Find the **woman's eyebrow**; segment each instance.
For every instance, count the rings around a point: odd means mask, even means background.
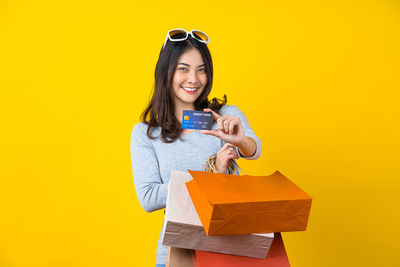
[[[190,65],[185,63],[180,62],[180,63],[177,64],[180,65],[184,65],[190,67]],[[207,64],[202,64],[198,66],[198,68],[201,67],[207,66],[205,65]]]

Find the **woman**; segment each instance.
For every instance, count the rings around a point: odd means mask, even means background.
[[[208,96],[211,90],[213,78],[213,68],[211,56],[207,46],[208,38],[206,34],[199,31],[187,32],[181,29],[175,29],[168,32],[164,45],[160,53],[155,72],[155,86],[152,98],[141,117],[141,122],[134,126],[131,138],[131,156],[135,188],[139,200],[143,208],[148,212],[165,208],[168,188],[169,175],[171,170],[187,171],[187,169],[203,171],[205,162],[211,155],[217,153],[215,167],[218,172],[225,173],[230,159],[236,159],[240,157],[248,159],[258,159],[261,153],[261,142],[251,128],[244,114],[235,106],[226,105],[226,95],[223,101],[215,98],[209,101]],[[181,128],[183,110],[201,110],[212,113],[214,122],[211,130],[190,130]],[[158,243],[156,262],[158,267],[165,265],[167,247],[161,245],[162,237],[161,234]]]

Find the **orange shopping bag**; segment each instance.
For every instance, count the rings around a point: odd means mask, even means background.
[[[193,179],[185,184],[207,235],[226,235],[260,233],[296,231],[301,231],[306,229],[311,205],[312,198],[299,187],[277,171],[270,176],[231,175],[188,170]]]

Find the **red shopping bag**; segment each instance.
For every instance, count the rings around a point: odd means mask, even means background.
[[[280,233],[275,233],[275,236],[266,258],[261,259],[239,256],[230,255],[196,250],[193,255],[193,266],[196,267],[290,267],[289,259],[288,259],[281,235]]]

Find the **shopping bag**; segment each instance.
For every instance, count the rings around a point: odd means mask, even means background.
[[[163,245],[191,249],[195,249],[237,255],[260,258],[265,258],[273,239],[274,233],[224,236],[207,236],[191,200],[188,192],[184,184],[192,179],[189,173],[177,171],[172,171],[170,178],[167,198],[165,219],[163,231]]]
[[[301,231],[306,229],[311,206],[312,198],[294,183],[277,171],[270,176],[231,175],[188,170],[193,179],[185,184],[207,235],[225,235],[259,233],[281,232],[294,231]]]
[[[238,256],[229,255],[217,253],[208,252],[196,250],[194,255],[192,255],[193,263],[193,267],[290,267],[289,259],[288,259],[281,235],[280,233],[276,233],[270,249],[266,258],[260,259]]]
[[[168,247],[167,252],[166,264],[164,265],[167,267],[193,267],[193,262],[192,255],[194,252],[193,250],[178,248],[172,247]]]

